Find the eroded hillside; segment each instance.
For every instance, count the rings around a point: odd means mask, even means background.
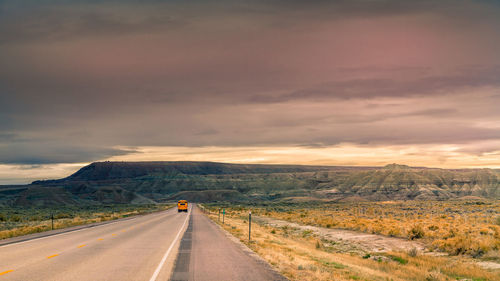
[[[319,166],[267,165],[247,165],[204,162],[97,162],[84,167],[69,177],[57,180],[37,181],[28,186],[0,187],[1,201],[3,205],[32,205],[106,203],[149,203],[184,198],[197,202],[269,200],[321,200],[344,201],[374,200],[378,201],[393,200],[441,200],[468,197],[500,198],[500,172],[496,170],[482,169],[449,170],[443,169],[417,168],[393,164],[382,167],[341,167]]]

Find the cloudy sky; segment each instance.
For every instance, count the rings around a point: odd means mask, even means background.
[[[412,165],[449,168],[500,167],[500,5],[498,1],[435,0],[380,0],[302,1],[287,0],[143,1],[89,1],[0,0],[0,184],[23,183],[36,179],[66,176],[89,162],[107,160],[200,160],[242,163],[277,163],[343,165],[383,165],[394,162]]]

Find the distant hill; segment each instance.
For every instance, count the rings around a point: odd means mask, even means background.
[[[186,161],[172,162],[108,162],[96,162],[84,167],[69,177],[59,180],[48,182],[56,182],[82,180],[104,180],[134,178],[149,175],[164,175],[169,176],[177,174],[194,175],[212,175],[235,174],[260,174],[283,173],[292,173],[328,170],[332,168],[327,166],[311,166],[289,165],[232,164],[208,162],[190,162]],[[32,184],[44,183],[41,181],[37,181]]]
[[[34,205],[39,206],[72,204],[135,203],[151,203],[184,198],[196,202],[273,200],[278,201],[311,200],[347,201],[368,200],[443,200],[469,197],[500,198],[500,172],[492,169],[466,169],[456,170],[415,167],[393,164],[382,167],[305,166],[295,165],[256,165],[203,162],[97,162],[84,167],[69,177],[57,180],[37,181],[25,186],[0,186],[0,205]]]

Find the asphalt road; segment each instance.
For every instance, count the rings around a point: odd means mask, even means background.
[[[147,280],[168,280],[175,256],[176,240],[180,241],[183,231],[187,226],[189,214],[185,213],[177,213],[177,209],[171,209],[167,211],[97,226],[12,244],[0,246],[0,281],[7,280],[49,280],[53,281],[62,280]],[[169,259],[172,265],[168,269]]]
[[[273,270],[268,264],[258,258],[242,245],[233,241],[214,223],[208,218],[197,208],[193,208],[189,225],[181,241],[176,262],[171,278],[172,281],[182,281],[186,280],[205,281],[254,281],[277,280],[288,280]]]
[[[110,281],[143,280],[147,281],[172,280],[233,281],[244,280],[287,280],[271,269],[269,265],[248,253],[241,245],[230,240],[222,230],[205,216],[195,207],[191,207],[189,213],[178,213],[176,208],[167,211],[82,229],[0,246],[0,281],[7,280],[38,280],[63,281],[74,280]]]

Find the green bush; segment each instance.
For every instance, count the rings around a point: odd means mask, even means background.
[[[401,257],[397,256],[390,256],[390,257],[392,260],[397,262],[403,265],[408,263],[408,260],[405,259]]]
[[[21,221],[21,217],[18,215],[13,215],[10,219],[10,221],[16,222],[20,222]]]

